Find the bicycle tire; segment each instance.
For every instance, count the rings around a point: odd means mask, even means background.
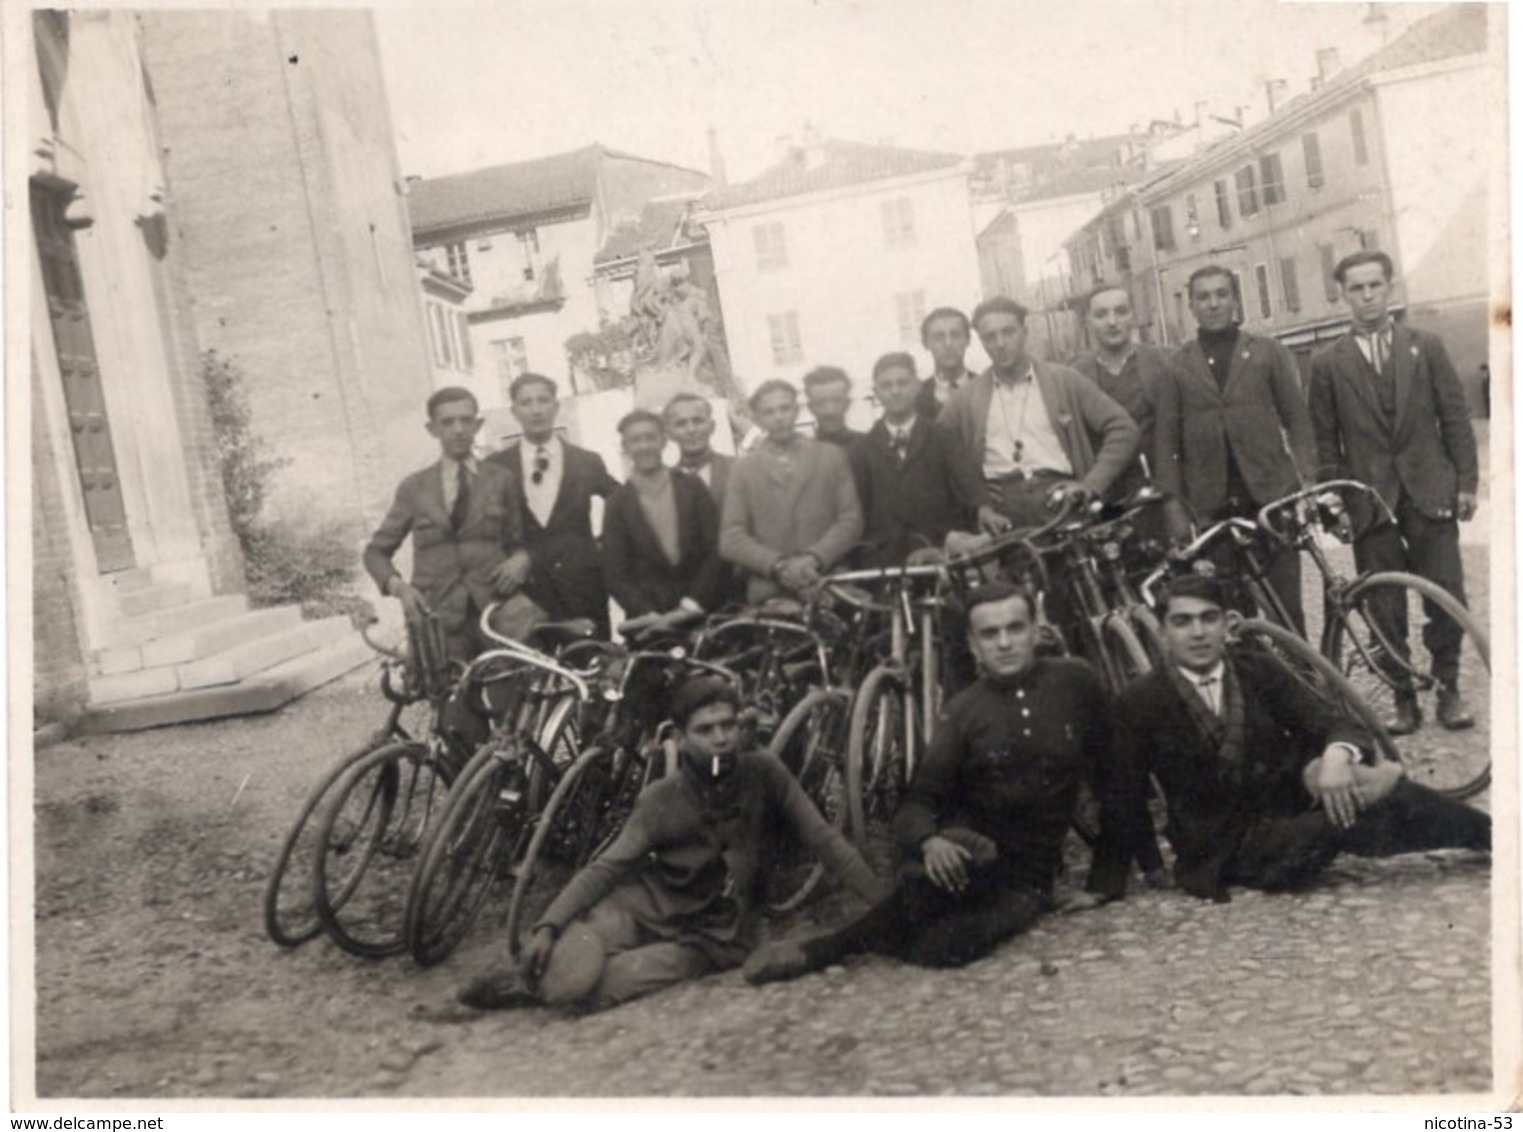
[[[446,764],[433,760],[427,745],[401,741],[381,747],[351,768],[324,817],[314,888],[318,917],[336,945],[361,958],[384,958],[403,950],[406,901],[412,875],[441,811],[452,773]]]
[[[523,845],[530,822],[528,780],[520,752],[503,750],[501,742],[494,742],[481,749],[451,795],[437,829],[408,889],[403,944],[419,966],[433,966],[448,957],[474,926],[493,888],[513,862]]]
[[[323,926],[317,912],[314,890],[317,849],[322,827],[322,814],[318,812],[325,799],[331,801],[330,793],[355,764],[376,750],[381,741],[379,737],[342,758],[327,771],[308,795],[284,839],[267,883],[263,903],[263,917],[266,936],[279,946],[290,950],[323,934]]]
[[[867,675],[854,699],[848,736],[846,780],[850,835],[860,848],[866,848],[871,827],[891,822],[907,784],[903,774],[910,744],[919,742],[920,726],[914,698],[910,693],[902,670],[898,666],[880,665]]]
[[[832,827],[841,830],[846,820],[845,758],[852,697],[842,689],[816,689],[795,705],[781,723],[768,750],[791,770],[811,802]],[[764,907],[769,915],[783,915],[796,909],[813,895],[825,875],[825,866],[799,843],[796,833],[788,829],[775,838],[764,889]]]
[[[597,746],[582,753],[557,783],[535,826],[516,874],[507,916],[507,933],[510,955],[516,960],[520,953],[522,931],[532,926],[576,870],[587,862],[604,839],[602,812],[614,785],[612,778],[613,752]]]
[[[1425,633],[1411,632],[1426,616],[1428,603],[1439,608],[1460,628],[1458,671],[1470,702],[1476,725],[1463,731],[1447,732],[1426,725],[1413,734],[1390,738],[1408,778],[1454,799],[1465,799],[1484,791],[1491,782],[1490,675],[1489,635],[1472,612],[1447,591],[1427,579],[1407,572],[1378,572],[1356,580],[1342,595],[1339,611],[1329,618],[1324,631],[1324,654],[1356,688],[1382,719],[1394,712],[1398,686],[1409,685],[1418,693],[1438,685]],[[1407,609],[1408,635],[1406,661],[1379,621],[1375,608],[1384,603],[1401,603]]]

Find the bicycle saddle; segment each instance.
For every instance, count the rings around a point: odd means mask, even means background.
[[[590,618],[575,618],[562,621],[545,622],[535,626],[530,635],[531,640],[535,646],[551,650],[575,642],[591,638],[597,629],[595,624]]]

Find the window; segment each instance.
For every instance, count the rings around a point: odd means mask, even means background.
[[[454,353],[452,345],[452,328],[451,321],[442,304],[431,300],[426,303],[430,338],[433,348],[435,364],[443,368],[451,368],[454,363]]]
[[[1194,193],[1189,193],[1186,198],[1185,206],[1186,210],[1187,226],[1192,237],[1199,236],[1199,214],[1197,198]]]
[[[1258,296],[1260,314],[1262,318],[1268,319],[1272,317],[1273,312],[1269,276],[1267,265],[1261,264],[1255,266],[1254,271]]]
[[[1177,290],[1174,294],[1175,308],[1175,318],[1177,335],[1182,341],[1185,337],[1187,332],[1187,325],[1185,317],[1186,304],[1184,293]]]
[[[1301,308],[1298,277],[1295,258],[1291,257],[1281,258],[1279,263],[1283,297],[1286,308],[1290,313],[1298,312]]]
[[[1239,321],[1244,317],[1245,310],[1243,304],[1243,283],[1241,273],[1236,270],[1231,270],[1234,297]]]
[[[753,231],[757,261],[757,269],[763,271],[787,267],[787,256],[784,225],[780,222],[755,225]]]
[[[925,315],[925,294],[922,289],[909,292],[898,293],[894,297],[901,344],[912,346],[920,345],[920,328]]]
[[[448,274],[468,284],[472,281],[467,248],[464,242],[447,245],[445,249],[448,268]]]
[[[522,262],[522,276],[525,281],[532,281],[536,278],[539,259],[540,248],[536,229],[529,229],[516,233]]]
[[[801,341],[797,313],[793,311],[768,315],[768,326],[774,363],[780,365],[793,364],[802,362],[804,357]]]
[[[1325,182],[1319,136],[1314,131],[1303,135],[1302,142],[1308,188],[1321,188]]]
[[[529,369],[524,340],[521,336],[501,339],[491,341],[494,364],[500,387],[503,403],[507,403],[511,400],[510,389],[513,379]]]
[[[1261,158],[1260,169],[1264,204],[1268,206],[1283,202],[1286,198],[1282,166],[1279,153],[1265,155]]]
[[[1219,223],[1222,229],[1230,229],[1232,222],[1232,216],[1230,208],[1230,199],[1228,187],[1225,180],[1218,180],[1214,182],[1216,206]]]
[[[1152,209],[1150,214],[1153,230],[1154,247],[1160,251],[1172,251],[1176,248],[1172,225],[1172,212],[1170,206],[1162,205]]]
[[[892,247],[914,246],[915,242],[912,201],[907,198],[901,198],[883,202],[882,212],[886,247]]]
[[[1350,112],[1349,118],[1355,164],[1360,165],[1366,165],[1369,159],[1364,124],[1361,111],[1356,108]]]
[[[468,317],[464,311],[456,311],[454,315],[458,343],[457,358],[457,366],[461,371],[468,372],[473,368],[473,356],[470,338]]]
[[[1337,303],[1340,297],[1339,288],[1333,274],[1336,265],[1335,250],[1332,243],[1321,243],[1319,247],[1321,270],[1323,277],[1326,298],[1329,303]]]
[[[1255,170],[1254,166],[1248,165],[1237,171],[1235,178],[1238,200],[1239,213],[1245,217],[1253,215],[1258,211],[1259,206]]]

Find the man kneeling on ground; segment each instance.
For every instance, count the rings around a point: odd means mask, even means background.
[[[1029,928],[1052,904],[1053,883],[1081,782],[1110,749],[1109,710],[1102,685],[1093,670],[1079,660],[1036,657],[1037,627],[1030,596],[1006,583],[992,583],[972,592],[967,605],[970,646],[981,671],[981,679],[949,700],[895,822],[895,835],[906,860],[898,888],[882,902],[835,932],[802,941],[781,941],[759,949],[744,966],[747,980],[758,984],[792,977],[830,965],[852,953],[870,951],[931,967],[958,967],[982,957],[1003,941]]]
[[[1217,580],[1193,575],[1180,578],[1168,590],[1158,611],[1171,662],[1129,686],[1116,701],[1115,755],[1102,806],[1102,829],[1088,885],[1092,902],[1124,895],[1127,871],[1128,824],[1135,821],[1151,774],[1165,795],[1177,886],[1198,897],[1226,903],[1233,884],[1269,891],[1291,890],[1310,884],[1340,851],[1376,857],[1448,847],[1490,851],[1490,817],[1407,780],[1398,764],[1376,760],[1370,736],[1295,679],[1279,662],[1262,655],[1229,653],[1225,592]]]
[[[771,839],[792,833],[863,900],[878,899],[883,887],[848,841],[824,820],[783,763],[763,751],[739,752],[739,696],[729,684],[709,678],[694,678],[673,696],[671,715],[681,734],[680,770],[642,792],[623,829],[608,849],[573,878],[533,928],[518,968],[483,974],[460,994],[460,1001],[479,1010],[541,1003],[597,1010],[634,999],[675,983],[740,965],[756,943]],[[577,976],[560,979],[540,981],[548,967],[577,968]]]

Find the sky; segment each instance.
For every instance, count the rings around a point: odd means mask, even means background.
[[[388,4],[376,9],[376,23],[404,173],[431,176],[573,149],[592,142],[707,170],[707,126],[715,127],[731,181],[754,175],[780,157],[782,139],[811,125],[824,136],[964,153],[1121,132],[1154,118],[1192,118],[1196,101],[1207,101],[1212,112],[1265,114],[1265,82],[1284,78],[1290,97],[1307,89],[1319,47],[1337,47],[1345,67],[1381,46],[1381,26],[1364,22],[1371,4],[1241,0],[686,0],[517,0],[490,5],[455,2],[421,8]],[[1441,4],[1380,4],[1387,39]]]

